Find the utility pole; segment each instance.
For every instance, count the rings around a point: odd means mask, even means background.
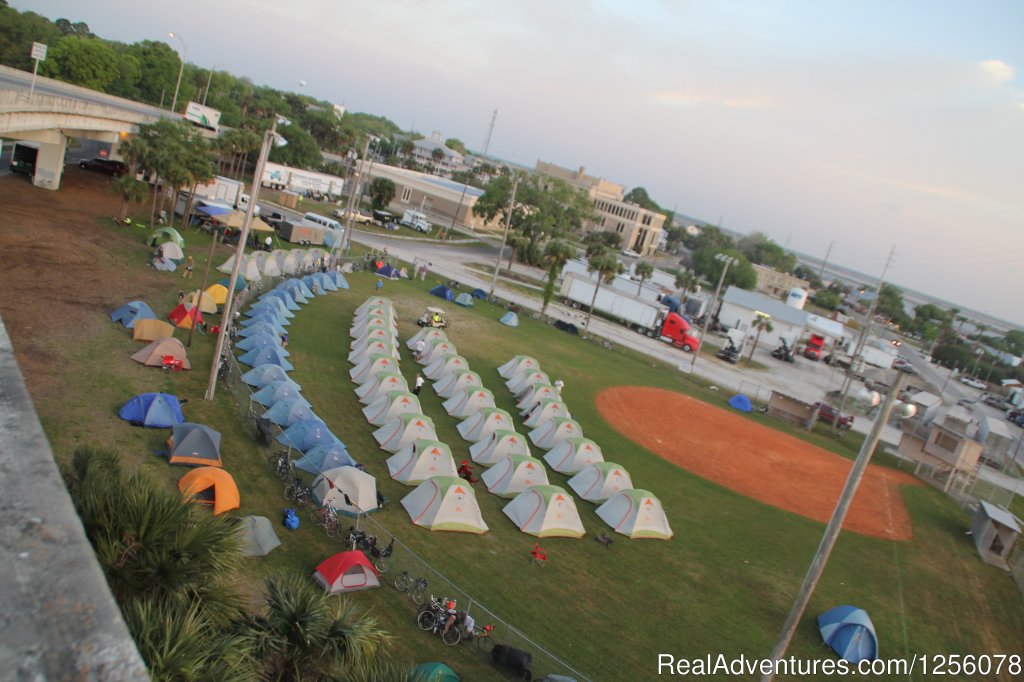
[[[508,208],[505,221],[505,228],[503,234],[503,238],[496,259],[494,272],[490,288],[489,299],[493,299],[500,267],[500,263],[506,243],[514,207],[519,181],[518,176],[514,183]]]
[[[211,247],[204,273],[201,288],[196,292],[194,300],[194,306],[198,309],[202,300],[203,295],[207,286],[208,277],[214,255],[214,250],[217,243],[220,232],[214,231],[211,243]],[[190,349],[196,324],[194,317],[193,323],[190,329],[186,346]]]
[[[779,638],[771,654],[770,661],[776,661],[783,659],[797,627],[822,575],[840,532],[847,513],[880,438],[882,430],[890,417],[902,379],[901,373],[897,378],[868,436],[863,443],[844,486],[831,518],[806,574],[797,596],[792,606]],[[772,682],[776,676],[773,670],[762,675],[761,682]]]
[[[234,314],[233,310],[235,287],[254,215],[266,162],[271,146],[275,144],[277,137],[276,129],[278,120],[276,116],[272,127],[264,135],[263,142],[256,166],[250,202],[247,208],[237,246],[231,275],[229,279],[227,296],[223,310],[220,330],[211,364],[211,370],[205,395],[205,400],[214,400],[217,377],[224,351],[225,340],[234,322]]]
[[[343,252],[346,256],[349,252],[351,241],[351,234],[353,227],[354,219],[355,203],[356,189],[359,188],[359,196],[361,201],[362,194],[362,190],[360,186],[362,175],[363,165],[367,156],[370,142],[370,136],[368,135],[364,145],[362,157],[352,180],[352,186],[350,190],[346,213],[346,228],[343,240],[344,243]]]
[[[496,119],[499,111],[495,109],[492,116],[487,135],[485,139],[481,156],[486,156],[488,152],[491,139],[495,125]]]
[[[823,274],[834,244],[831,240],[824,259],[822,262],[818,275],[819,279],[823,279]]]
[[[848,393],[852,384],[854,367],[861,353],[869,331],[873,324],[873,319],[887,272],[895,254],[895,244],[890,252],[877,285],[876,294],[869,308],[857,343],[853,352],[850,357],[850,363],[846,373],[841,391],[841,399],[838,408],[838,415],[842,415],[846,405]],[[838,428],[839,419],[833,421],[831,429],[834,434]]]
[[[690,373],[692,373],[698,358],[705,342],[709,325],[714,312],[715,305],[719,296],[727,272],[730,266],[736,263],[737,259],[720,252],[714,257],[723,263],[723,268],[713,297],[709,308],[705,314],[705,320],[698,346],[693,352],[693,356],[691,360]]]

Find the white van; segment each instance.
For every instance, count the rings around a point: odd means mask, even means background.
[[[338,221],[321,215],[316,213],[308,212],[303,215],[303,223],[315,225],[322,227],[334,229],[343,230],[343,226]]]

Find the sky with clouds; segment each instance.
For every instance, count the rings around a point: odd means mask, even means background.
[[[462,139],[471,149],[482,149],[494,109],[498,111],[490,152],[531,167],[538,158],[646,190],[665,207],[741,232],[762,231],[795,250],[822,257],[833,242],[831,260],[877,278],[893,245],[897,251],[888,280],[1024,326],[1024,20],[1024,1],[747,0],[521,0],[503,3],[466,0],[184,0],[142,4],[125,0],[13,0],[15,8],[87,22],[97,35],[126,42],[167,39],[168,30],[180,34],[189,45],[188,60],[204,68],[215,66],[277,88],[301,91],[355,110],[386,116],[404,128]]]

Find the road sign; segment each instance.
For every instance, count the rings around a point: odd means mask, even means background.
[[[33,42],[31,54],[32,59],[41,61],[45,60],[47,51],[47,45],[41,43]]]

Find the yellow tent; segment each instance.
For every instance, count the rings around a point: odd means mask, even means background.
[[[228,290],[224,285],[218,284],[213,284],[205,290],[205,294],[211,298],[216,305],[224,305],[226,302]]]
[[[148,342],[160,339],[172,337],[174,332],[173,326],[161,320],[153,319],[146,319],[144,320],[138,320],[134,326],[133,339],[137,341],[144,341]]]
[[[216,302],[210,294],[203,291],[199,298],[199,308],[202,313],[212,314],[217,312],[218,308]],[[189,305],[195,305],[196,293],[198,292],[192,292],[187,299]]]

